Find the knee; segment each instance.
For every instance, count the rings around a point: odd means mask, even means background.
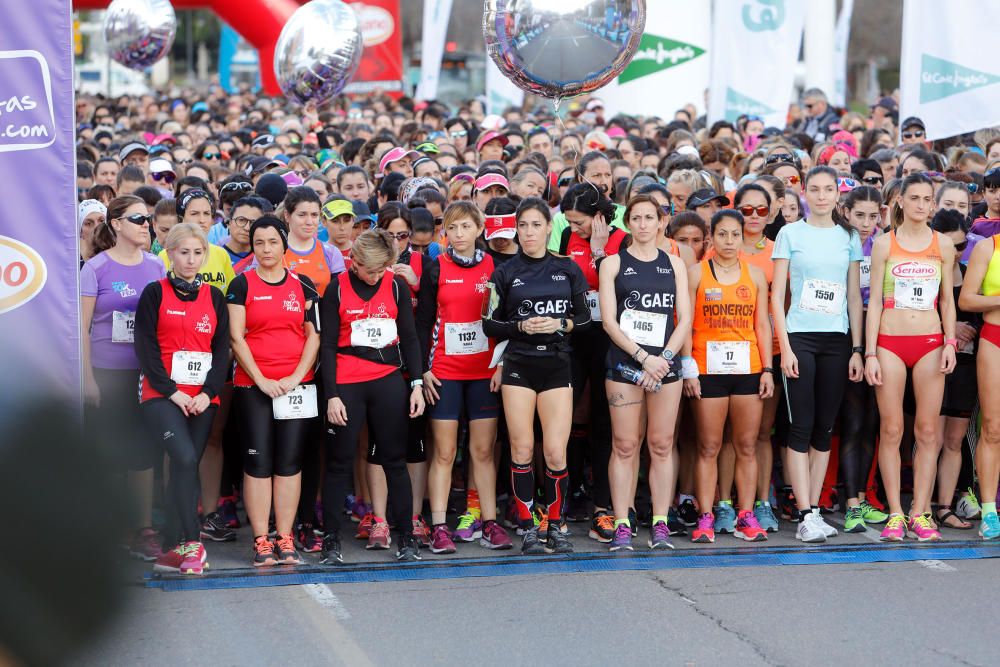
[[[170,457],[171,467],[178,471],[188,472],[197,470],[199,462],[198,456],[196,454],[193,446],[181,448],[180,451],[174,451],[170,453]]]
[[[748,437],[734,440],[734,447],[737,457],[741,459],[755,459],[757,450],[757,441],[755,438]]]
[[[721,440],[711,441],[703,441],[699,440],[698,445],[698,457],[701,459],[717,459],[721,451],[722,445]]]
[[[433,451],[433,457],[432,461],[433,465],[449,468],[453,466],[456,456],[456,448],[449,444],[445,444],[435,441]]]
[[[914,438],[916,442],[926,445],[937,445],[938,431],[936,424],[930,423],[922,423],[918,421],[914,425]]]
[[[674,439],[672,434],[666,434],[647,438],[647,444],[651,457],[664,458],[670,456],[673,449]]]
[[[881,442],[886,442],[898,446],[899,442],[902,438],[904,430],[904,426],[902,420],[890,419],[883,417],[880,423]]]
[[[1000,446],[1000,416],[992,416],[988,417],[984,416],[982,423],[980,439],[981,444],[984,441],[995,447]]]
[[[616,438],[613,438],[613,453],[617,458],[624,459],[632,459],[636,454],[639,448],[640,444],[637,439]]]

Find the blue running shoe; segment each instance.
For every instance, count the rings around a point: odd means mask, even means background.
[[[779,529],[779,523],[769,502],[761,501],[757,501],[754,506],[754,513],[761,528],[769,532],[777,532]]]
[[[1000,519],[996,512],[984,513],[980,526],[979,535],[985,540],[992,540],[1000,537]]]
[[[715,513],[714,532],[734,534],[737,515],[732,505],[732,501],[721,501],[715,509]]]
[[[632,531],[628,523],[623,523],[618,525],[615,531],[615,536],[611,542],[609,547],[609,551],[614,552],[621,550],[633,551],[632,540]]]

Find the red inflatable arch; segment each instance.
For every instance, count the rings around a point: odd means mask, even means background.
[[[172,5],[177,9],[211,9],[258,50],[261,66],[261,80],[265,92],[270,95],[279,95],[280,93],[273,70],[274,49],[282,28],[292,14],[306,0],[231,0],[171,0]],[[104,9],[110,4],[109,0],[73,0],[74,10],[91,10]]]

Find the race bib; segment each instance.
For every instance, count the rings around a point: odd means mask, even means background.
[[[619,326],[630,340],[644,346],[659,347],[665,345],[665,339],[667,320],[667,315],[663,314],[627,309],[621,315]]]
[[[708,341],[707,346],[707,373],[711,375],[741,375],[750,374],[751,370],[750,355],[750,341]]]
[[[586,300],[590,313],[592,321],[598,322],[602,321],[599,300],[599,292],[596,290],[591,290],[586,293]]]
[[[470,355],[488,351],[489,347],[488,339],[483,332],[481,321],[467,323],[445,324],[445,351],[447,355]]]
[[[935,278],[908,278],[896,277],[895,282],[894,304],[896,308],[925,311],[934,309],[936,299],[939,289],[939,280]]]
[[[870,288],[871,276],[871,257],[869,256],[863,258],[860,264],[860,284],[862,289],[866,289]]]
[[[179,351],[173,353],[172,358],[171,379],[179,385],[201,386],[206,382],[208,372],[211,368],[212,354],[207,352]]]
[[[318,416],[318,410],[315,384],[300,385],[293,390],[282,396],[272,399],[273,415],[275,419],[282,420],[311,418]]]
[[[357,320],[351,323],[351,345],[358,347],[368,347],[378,349],[386,347],[394,343],[397,338],[397,329],[395,320],[387,318],[369,318],[361,320]]]
[[[817,279],[806,279],[803,283],[799,305],[799,309],[831,315],[837,315],[844,312],[844,306],[846,287],[844,283]]]
[[[112,342],[117,343],[134,343],[135,312],[130,312],[114,311],[112,323]]]

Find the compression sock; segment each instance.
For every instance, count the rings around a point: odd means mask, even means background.
[[[991,513],[996,513],[996,503],[992,502],[986,503],[985,502],[981,504],[982,515],[986,516],[984,515]]]
[[[561,521],[561,512],[564,502],[568,495],[569,483],[568,469],[564,469],[557,471],[546,468],[545,481],[545,499],[547,506],[547,518],[551,524],[559,524]]]
[[[467,512],[472,515],[477,519],[481,518],[481,510],[479,494],[477,489],[467,489]]]
[[[516,505],[518,522],[524,527],[532,525],[532,511],[534,504],[535,476],[532,463],[518,464],[511,461],[511,486],[513,493],[513,499]]]

